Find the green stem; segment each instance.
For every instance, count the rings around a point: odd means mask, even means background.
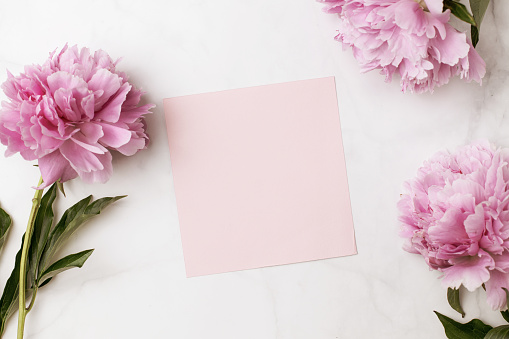
[[[27,227],[25,234],[22,251],[20,263],[19,295],[19,306],[18,327],[17,338],[22,339],[24,334],[24,327],[26,315],[28,314],[29,309],[26,308],[26,281],[28,254],[36,216],[40,205],[43,190],[36,190],[36,191],[32,200],[32,206]],[[40,186],[43,181],[41,176],[38,186]],[[33,306],[33,300],[30,307]],[[36,297],[34,293],[33,298]]]
[[[30,303],[26,310],[27,310],[27,315],[30,312],[34,304],[38,289],[37,283],[36,285],[35,283],[33,293],[31,297]]]

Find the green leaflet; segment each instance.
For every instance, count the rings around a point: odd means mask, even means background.
[[[82,225],[91,218],[99,214],[105,207],[118,200],[126,196],[108,197],[99,199],[91,203],[92,196],[83,199],[65,211],[62,217],[55,227],[51,230],[41,259],[39,263],[39,270],[44,270],[46,269],[51,258],[67,239]]]
[[[476,26],[476,22],[474,18],[470,13],[466,7],[462,4],[454,0],[444,0],[443,4],[443,8],[444,10],[449,9],[453,15],[457,17],[459,19],[472,25],[472,26]]]
[[[58,189],[64,196],[64,197],[66,196],[64,188],[63,183],[59,181],[57,181],[56,184]]]
[[[452,339],[483,339],[486,335],[492,328],[491,326],[485,324],[478,319],[474,319],[467,323],[463,324],[457,322],[450,318],[435,311],[444,328],[447,338]]]
[[[94,250],[90,249],[77,253],[69,255],[57,261],[45,270],[37,279],[38,285],[41,281],[44,284],[47,280],[62,272],[75,267],[81,268],[85,262],[90,256]]]
[[[17,254],[15,260],[15,265],[13,270],[5,285],[2,296],[0,300],[0,338],[4,331],[5,327],[5,323],[8,318],[17,310],[18,304],[17,299],[18,301],[19,275],[21,254],[24,240],[24,236],[23,236],[20,249]]]
[[[489,4],[490,0],[470,0],[470,7],[478,28],[480,26],[483,19],[486,11]]]
[[[509,322],[509,311],[507,310],[503,311],[501,311],[501,314],[504,319],[508,322]]]
[[[479,41],[479,29],[477,27],[473,26],[471,26],[471,36],[472,44],[474,47],[474,49]]]
[[[31,294],[32,290],[46,285],[53,277],[62,272],[75,267],[81,268],[94,250],[88,250],[66,256],[51,264],[54,255],[70,236],[89,219],[100,214],[103,209],[125,196],[107,197],[93,201],[91,196],[83,199],[65,211],[58,223],[53,226],[54,218],[53,204],[56,199],[57,190],[63,190],[54,183],[42,197],[36,217],[28,255],[27,276],[27,295]],[[0,302],[0,338],[3,334],[6,321],[18,308],[19,273],[21,254],[24,238],[23,238],[20,250],[17,254],[13,271],[6,283]],[[10,217],[0,209],[0,238],[2,244],[10,222]]]
[[[484,338],[487,339],[505,339],[509,338],[509,325],[503,325],[494,328],[488,332]]]
[[[460,303],[460,294],[459,289],[456,289],[448,288],[447,293],[447,299],[450,306],[455,310],[462,315],[462,319],[463,318],[465,317],[465,313]]]
[[[476,46],[479,40],[479,32],[481,24],[490,1],[491,0],[470,0],[470,6],[476,25],[471,26],[471,37],[474,48]]]
[[[44,270],[48,267],[48,262],[56,251],[61,245],[65,239],[61,236],[65,233],[66,229],[72,228],[75,230],[82,223],[81,220],[85,210],[92,198],[92,196],[88,196],[77,203],[65,211],[60,220],[49,233],[43,253],[38,266],[39,272]]]
[[[29,259],[30,267],[29,272],[33,283],[38,274],[38,265],[32,264],[33,263],[39,263],[43,253],[54,218],[54,214],[52,206],[56,198],[57,190],[57,185],[54,183],[41,199],[40,207],[35,220],[33,233],[29,250]]]
[[[8,231],[9,230],[12,223],[12,221],[10,217],[4,210],[0,208],[0,252],[3,247]]]

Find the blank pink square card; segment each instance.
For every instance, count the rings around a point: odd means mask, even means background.
[[[356,250],[334,77],[323,78],[164,99],[171,162],[187,277],[329,258],[355,254]]]

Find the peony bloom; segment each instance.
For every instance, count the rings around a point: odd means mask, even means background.
[[[8,72],[8,80],[1,86],[10,101],[2,102],[0,113],[0,141],[7,146],[6,155],[9,156],[19,152],[25,160],[37,160],[44,183],[41,189],[59,180],[63,182],[79,176],[86,182],[107,182],[112,172],[112,158],[110,150],[115,150],[125,155],[132,155],[145,148],[149,139],[145,132],[144,117],[154,105],[138,105],[143,92],[133,87],[128,81],[126,74],[115,70],[116,63],[103,51],[99,50],[92,55],[89,49],[65,46],[60,53],[51,53],[49,59],[42,65],[25,66],[25,72],[16,77]]]
[[[486,142],[480,142],[460,148],[453,154],[443,152],[437,153],[418,170],[417,177],[405,183],[405,191],[398,205],[402,227],[401,236],[406,239],[405,250],[422,255],[430,268],[442,272],[442,282],[445,287],[458,288],[462,285],[472,291],[485,284],[488,302],[494,310],[506,307],[506,295],[501,287],[509,288],[509,149],[495,149]]]
[[[449,24],[450,10],[442,12],[443,4],[442,0],[346,0],[340,1],[320,0],[326,4],[325,11],[339,14],[341,21],[336,39],[342,42],[345,47],[351,47],[363,73],[378,68],[386,77],[386,82],[391,81],[394,74],[400,74],[402,91],[420,92],[433,91],[434,87],[446,84],[452,76],[457,75],[469,81],[474,80],[480,83],[485,73],[485,63],[467,39],[466,34],[458,31]]]
[[[341,14],[343,5],[344,5],[347,0],[317,0],[325,4],[324,11],[328,13],[336,13]]]

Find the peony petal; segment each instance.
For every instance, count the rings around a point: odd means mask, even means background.
[[[443,7],[443,0],[424,0],[428,9],[429,10],[431,14],[436,14],[434,15],[440,14],[442,13]]]
[[[128,143],[117,148],[117,152],[118,151],[124,155],[129,156],[133,155],[140,150],[145,149],[147,144],[147,139],[142,137],[138,137],[134,135],[134,132],[132,137]]]
[[[127,94],[131,88],[131,84],[130,86],[129,83],[124,83],[120,88],[116,94],[104,105],[100,111],[95,114],[95,119],[99,120],[103,120],[107,122],[114,123],[118,122],[120,116],[122,103],[123,103],[125,99]]]
[[[79,145],[72,140],[68,140],[61,145],[60,150],[62,154],[69,162],[73,168],[75,170],[80,173],[83,172],[88,172],[103,169],[103,165],[98,158],[98,154],[93,153]]]
[[[91,122],[89,123],[82,123],[79,127],[79,131],[73,137],[78,140],[84,143],[91,145],[97,145],[99,140],[104,136],[103,128],[98,124]]]
[[[88,83],[88,88],[93,91],[100,91],[101,94],[95,98],[95,110],[100,110],[103,106],[119,89],[122,84],[122,82],[118,75],[113,73],[106,69],[99,69],[92,77]]]
[[[82,99],[81,104],[82,109],[85,114],[87,118],[91,119],[94,118],[94,113],[95,99],[93,94],[90,94]]]
[[[468,82],[473,80],[481,84],[484,76],[486,72],[486,66],[485,62],[478,53],[472,45],[470,41],[467,41],[470,47],[468,55],[462,62],[462,66],[461,77],[466,79]]]
[[[75,106],[75,100],[73,96],[72,90],[67,88],[60,88],[55,91],[54,96],[55,101],[60,110],[62,116],[65,120],[75,122],[81,120],[81,112],[73,106]]]
[[[450,262],[452,266],[442,269],[444,276],[442,282],[444,286],[458,289],[462,285],[470,291],[473,291],[479,287],[490,279],[490,274],[487,268],[494,269],[494,261],[492,257],[484,251],[480,250],[479,255],[475,256],[451,259]]]
[[[453,182],[451,186],[452,191],[459,194],[463,196],[472,196],[475,200],[473,201],[475,205],[480,203],[485,200],[484,187],[480,183],[476,182],[466,179],[458,179]]]
[[[466,232],[463,226],[463,223],[467,216],[460,210],[455,208],[449,208],[445,213],[442,219],[438,220],[437,224],[428,228],[428,233],[430,238],[433,242],[437,242],[441,244],[454,244],[463,243],[469,240],[468,234]]]
[[[502,287],[509,289],[509,275],[501,272],[497,270],[492,270],[494,271],[490,271],[490,276],[489,280],[485,282],[486,291],[488,304],[495,310],[502,309],[507,307],[506,302],[506,294]]]
[[[133,123],[137,120],[144,116],[144,115],[153,113],[149,110],[157,106],[152,104],[149,104],[138,107],[129,109],[126,110],[122,109],[122,113],[120,117],[119,122],[128,123]]]
[[[67,160],[61,155],[60,151],[57,150],[39,159],[38,162],[39,167],[44,183],[37,189],[43,189],[49,186],[55,182],[60,179],[63,182],[70,180],[78,176],[78,173],[72,168]]]
[[[470,239],[476,242],[480,240],[484,232],[486,224],[484,207],[480,204],[475,207],[475,213],[468,216],[464,221],[465,229]]]
[[[64,71],[60,71],[52,74],[48,76],[47,80],[51,93],[55,93],[59,89],[66,89],[83,88],[87,88],[87,84],[84,80],[69,73]]]
[[[493,255],[492,253],[492,256],[495,261],[495,269],[496,269],[501,272],[509,273],[509,252],[505,251],[503,254],[499,255]]]
[[[111,163],[112,158],[111,154],[109,153],[101,154],[97,155],[97,159],[102,163],[102,169],[95,170],[88,172],[79,172],[80,177],[87,183],[95,183],[93,182],[103,183],[107,182],[111,176],[113,171],[112,166],[112,161]]]
[[[466,34],[459,32],[449,25],[446,25],[446,37],[443,39],[434,39],[430,40],[430,47],[435,49],[438,53],[437,58],[439,62],[453,66],[457,65],[460,61],[460,59],[467,57],[470,47],[466,40]]]
[[[101,126],[104,133],[103,137],[100,140],[101,143],[107,147],[116,148],[120,147],[126,144],[130,141],[131,137],[131,131],[127,129],[127,126],[122,127],[111,124],[103,123],[98,123],[99,126]]]

